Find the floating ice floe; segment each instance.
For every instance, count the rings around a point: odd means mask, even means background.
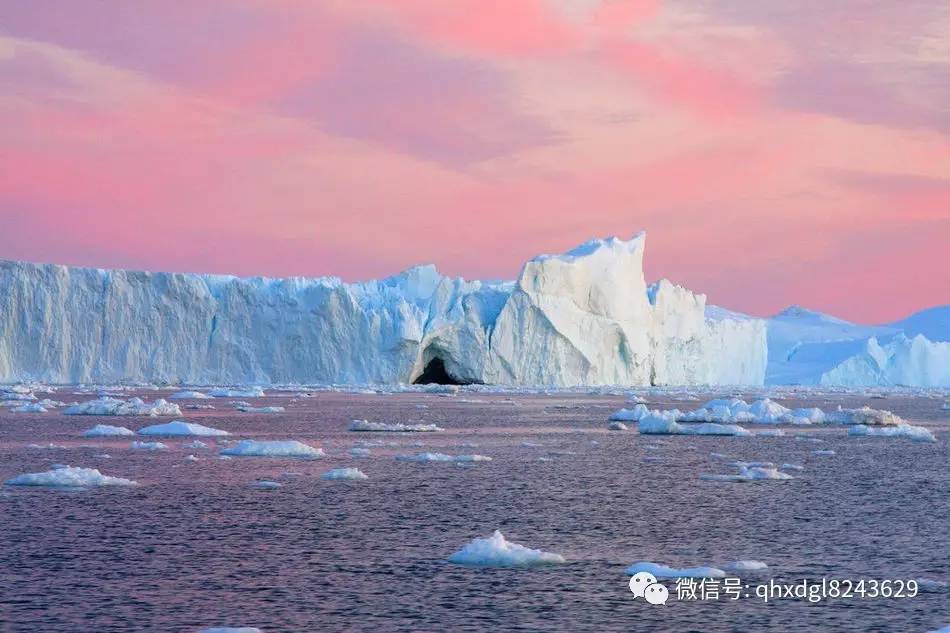
[[[367,420],[353,420],[348,428],[349,431],[358,432],[434,432],[443,431],[443,429],[434,424],[410,423],[412,424],[371,422]]]
[[[946,582],[934,579],[920,578],[915,579],[915,580],[922,591],[931,592],[938,592],[950,588],[950,582]]]
[[[213,389],[208,392],[208,396],[221,398],[224,397],[238,398],[255,397],[262,397],[265,395],[263,390],[258,387],[249,387],[251,388],[240,389],[218,388]]]
[[[242,440],[233,446],[221,450],[220,455],[225,456],[279,457],[300,458],[319,458],[325,455],[323,449],[311,446],[295,440],[273,441]]]
[[[608,417],[608,421],[631,422],[637,422],[651,412],[649,410],[645,404],[640,403],[631,409],[623,408],[614,412]]]
[[[725,570],[736,572],[751,572],[764,570],[768,568],[768,565],[760,561],[752,560],[739,560],[728,563],[724,566]]]
[[[32,393],[28,391],[10,391],[0,392],[0,400],[7,401],[29,401],[36,400],[36,396]]]
[[[29,402],[12,409],[12,412],[19,413],[44,413],[49,410],[40,403],[34,402]]]
[[[818,408],[790,409],[768,398],[757,400],[750,404],[739,398],[712,399],[699,409],[680,415],[677,420],[687,422],[706,422],[736,424],[741,423],[768,424],[818,424],[824,422],[825,414]]]
[[[749,431],[737,425],[713,423],[681,424],[667,416],[659,415],[657,411],[652,413],[640,420],[638,424],[639,434],[652,435],[656,434],[667,435],[709,435],[732,436],[751,436]]]
[[[765,480],[789,480],[794,478],[791,476],[778,470],[774,465],[767,463],[750,463],[738,462],[734,464],[740,471],[736,474],[702,474],[699,479],[709,481],[736,482],[747,482]]]
[[[163,399],[158,399],[153,403],[148,403],[137,397],[127,401],[110,397],[104,397],[96,400],[92,400],[70,406],[62,412],[66,415],[90,415],[113,416],[166,416],[181,415],[181,411],[177,404],[170,403]]]
[[[148,426],[138,430],[138,434],[148,436],[180,437],[199,436],[197,437],[227,436],[231,434],[226,431],[194,423],[189,423],[183,420],[177,420],[168,423]]]
[[[371,456],[371,450],[367,448],[355,447],[349,450],[350,455],[356,457],[367,457]]]
[[[177,392],[169,396],[169,399],[209,399],[213,396],[197,391],[186,390]]]
[[[471,462],[492,461],[491,457],[476,454],[468,455],[460,455],[454,456],[441,453],[425,452],[412,455],[398,455],[395,459],[399,461],[416,462]]]
[[[610,422],[608,426],[608,430],[613,431],[625,431],[629,429],[623,422],[615,421],[614,422]]]
[[[199,440],[195,440],[182,446],[185,448],[198,449],[208,449],[208,444]]]
[[[455,564],[473,567],[529,567],[565,563],[565,558],[561,555],[530,548],[507,541],[501,532],[496,530],[491,537],[483,538],[476,538],[464,547],[449,556],[448,561]]]
[[[187,410],[214,410],[216,407],[210,404],[206,404],[188,403],[190,404],[185,404],[183,408]]]
[[[6,485],[25,486],[72,487],[130,486],[137,484],[133,480],[103,475],[98,469],[66,466],[39,473],[31,473],[23,474],[6,481]]]
[[[629,566],[625,571],[626,574],[631,576],[641,572],[646,572],[651,574],[657,578],[718,578],[725,577],[726,573],[721,569],[710,567],[674,568],[651,562],[638,562]]]
[[[826,422],[834,424],[876,426],[893,426],[905,424],[903,419],[890,411],[873,409],[866,406],[858,409],[843,409],[839,407],[837,410],[826,415]]]
[[[755,432],[754,435],[761,437],[784,437],[785,435],[784,431],[780,429],[768,429]]]
[[[141,450],[155,451],[160,450],[164,450],[168,448],[164,443],[160,442],[153,442],[133,441],[130,446],[132,449]]]
[[[368,479],[368,476],[357,468],[338,468],[324,472],[321,476],[322,479],[327,480],[364,480]]]
[[[800,465],[791,463],[783,463],[780,467],[781,470],[790,470],[803,471],[804,467]]]
[[[192,462],[200,461],[198,457],[192,454],[190,454],[185,457],[186,462],[187,461]]]
[[[98,424],[82,433],[84,437],[112,437],[131,436],[135,434],[133,431],[125,427],[100,424]]]
[[[920,442],[936,442],[936,438],[931,431],[924,427],[909,425],[908,423],[894,426],[874,427],[863,425],[856,425],[851,427],[848,431],[848,436],[892,437],[904,438]]]
[[[258,407],[243,405],[236,407],[236,410],[247,413],[280,413],[285,411],[285,408],[280,406],[270,406]]]
[[[833,456],[837,454],[834,450],[826,449],[813,450],[811,454],[818,456]]]
[[[252,487],[260,489],[276,489],[282,487],[282,484],[278,482],[267,480],[257,480],[251,484]]]

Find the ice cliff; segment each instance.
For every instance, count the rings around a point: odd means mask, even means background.
[[[765,322],[710,307],[707,313],[705,298],[664,280],[647,287],[642,270],[645,237],[642,233],[627,241],[614,238],[590,241],[563,255],[538,257],[525,264],[516,282],[483,282],[444,277],[431,266],[418,266],[385,280],[348,284],[336,278],[239,278],[229,276],[88,269],[7,261],[0,263],[0,382],[32,379],[59,383],[137,381],[181,383],[388,383],[424,380],[536,385],[761,384],[766,370]]]

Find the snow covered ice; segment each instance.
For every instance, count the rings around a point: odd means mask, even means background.
[[[130,446],[132,449],[139,450],[154,451],[165,450],[169,447],[161,442],[154,442],[133,441]]]
[[[104,397],[96,400],[91,400],[71,406],[62,412],[66,415],[128,416],[181,416],[181,411],[177,404],[170,403],[163,399],[158,399],[153,403],[148,403],[137,397],[127,401],[110,397]]]
[[[404,423],[390,423],[372,422],[365,420],[353,420],[347,430],[354,432],[437,432],[445,430],[434,424],[412,423],[408,424]]]
[[[368,479],[368,476],[360,470],[356,468],[337,468],[324,472],[321,476],[322,479],[327,480],[364,480]]]
[[[902,424],[902,425],[879,427],[875,427],[863,425],[856,425],[851,427],[848,432],[849,436],[878,437],[889,437],[904,438],[920,442],[936,442],[936,438],[931,431],[924,427]]]
[[[119,437],[136,435],[133,431],[125,427],[108,425],[98,424],[83,433],[83,436],[88,438],[99,437]]]
[[[365,383],[436,382],[551,385],[762,384],[766,370],[766,322],[705,305],[705,298],[664,280],[648,286],[642,270],[646,236],[642,233],[629,240],[592,240],[562,255],[537,257],[526,263],[515,282],[479,282],[441,276],[433,266],[419,266],[384,280],[347,284],[334,277],[276,279],[75,268],[19,262],[0,262],[0,293],[9,299],[0,304],[0,380],[39,379],[64,383],[134,380],[183,384]],[[213,397],[260,397],[261,389],[218,387],[207,392]]]
[[[496,529],[492,536],[485,538],[476,538],[464,547],[449,556],[448,561],[455,564],[474,567],[528,567],[564,563],[566,559],[560,555],[526,547],[506,540],[502,533]]]
[[[20,475],[6,481],[6,485],[22,486],[76,487],[127,486],[136,485],[134,481],[122,478],[103,475],[98,469],[65,466],[40,473],[29,473]]]
[[[139,429],[138,434],[143,435],[174,437],[178,437],[195,436],[200,437],[227,436],[231,434],[226,431],[198,424],[185,422],[184,420],[177,420],[168,423],[149,426]]]
[[[325,454],[323,450],[295,440],[271,441],[243,440],[232,446],[221,450],[220,455],[225,456],[279,457],[300,458],[305,458],[309,459],[323,457]]]

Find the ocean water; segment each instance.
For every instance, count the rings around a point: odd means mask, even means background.
[[[222,442],[207,438],[208,450],[183,448],[190,439],[167,439],[168,451],[131,451],[129,438],[83,439],[80,432],[100,422],[136,428],[169,419],[18,414],[0,408],[0,480],[64,463],[138,480],[139,487],[84,490],[0,487],[0,631],[196,631],[208,626],[255,626],[265,631],[928,631],[950,624],[950,588],[928,588],[912,598],[793,599],[677,600],[674,581],[665,607],[632,598],[623,569],[635,561],[652,561],[676,567],[712,565],[750,558],[769,564],[765,571],[740,575],[743,585],[835,578],[950,581],[950,415],[937,400],[907,395],[880,400],[815,392],[783,405],[885,407],[935,431],[937,444],[878,438],[850,438],[841,427],[785,427],[786,437],[657,437],[605,430],[608,414],[626,403],[620,396],[578,394],[367,394],[323,392],[306,399],[287,392],[253,400],[255,405],[285,405],[285,414],[240,414],[219,398],[214,411],[185,411],[185,419],[230,431],[238,439],[294,439],[324,447],[328,456],[311,461],[271,458],[217,459]],[[566,564],[534,569],[470,569],[445,562],[455,550],[498,529],[511,541],[566,556]],[[733,483],[701,481],[700,474],[736,472],[716,452],[739,460],[802,464],[792,480]],[[344,429],[353,418],[392,422],[422,421],[446,428],[435,434],[351,433]],[[488,455],[493,461],[467,465],[398,462],[393,457],[423,451]],[[323,481],[319,474],[339,467],[358,467],[370,477],[365,481]],[[347,450],[361,442],[378,442],[369,458],[351,457]],[[651,406],[693,408],[701,404],[656,397]],[[250,485],[259,478],[283,483],[279,489],[259,490]],[[63,389],[53,397],[68,401],[87,398]],[[816,456],[815,449],[834,449],[835,456]],[[169,392],[138,393],[150,400]]]

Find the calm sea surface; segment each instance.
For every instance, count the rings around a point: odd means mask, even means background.
[[[867,404],[892,410],[936,432],[936,445],[895,439],[850,438],[842,428],[785,428],[786,437],[661,437],[606,431],[606,416],[626,402],[620,395],[352,394],[324,392],[308,398],[276,393],[253,403],[286,406],[285,414],[238,413],[223,399],[214,399],[214,411],[184,411],[186,420],[228,430],[238,439],[297,439],[326,449],[327,457],[311,461],[269,458],[217,459],[222,443],[207,439],[210,449],[184,448],[190,439],[163,440],[170,448],[156,452],[129,449],[130,439],[83,439],[81,432],[99,422],[136,428],[170,419],[12,413],[0,408],[0,480],[62,464],[99,468],[104,474],[135,479],[139,487],[78,490],[0,486],[0,631],[196,631],[209,626],[254,626],[269,631],[928,631],[950,624],[950,588],[929,586],[914,598],[852,598],[810,603],[802,599],[677,601],[673,581],[667,606],[653,606],[631,596],[623,569],[638,560],[678,567],[712,565],[750,558],[768,563],[767,571],[742,575],[742,583],[820,581],[821,577],[950,581],[950,411],[941,411],[939,399],[895,395],[885,400],[823,395],[781,403],[829,408]],[[535,569],[468,569],[445,562],[450,553],[497,528],[516,543],[564,555],[567,564]],[[700,474],[736,472],[712,452],[739,460],[802,464],[794,479],[741,484],[701,481]],[[446,428],[435,434],[353,433],[345,429],[354,417],[387,422],[424,421]],[[393,457],[422,451],[488,455],[494,460],[470,465],[398,462]],[[359,467],[368,481],[323,481],[319,474],[338,467]],[[656,396],[651,406],[695,408],[701,404]],[[351,457],[347,451],[361,442],[379,442],[368,458]],[[51,397],[67,401],[89,399],[64,388]],[[251,487],[258,478],[283,483],[272,491]],[[835,456],[815,456],[815,449],[834,449]],[[138,392],[149,400],[170,392]]]

